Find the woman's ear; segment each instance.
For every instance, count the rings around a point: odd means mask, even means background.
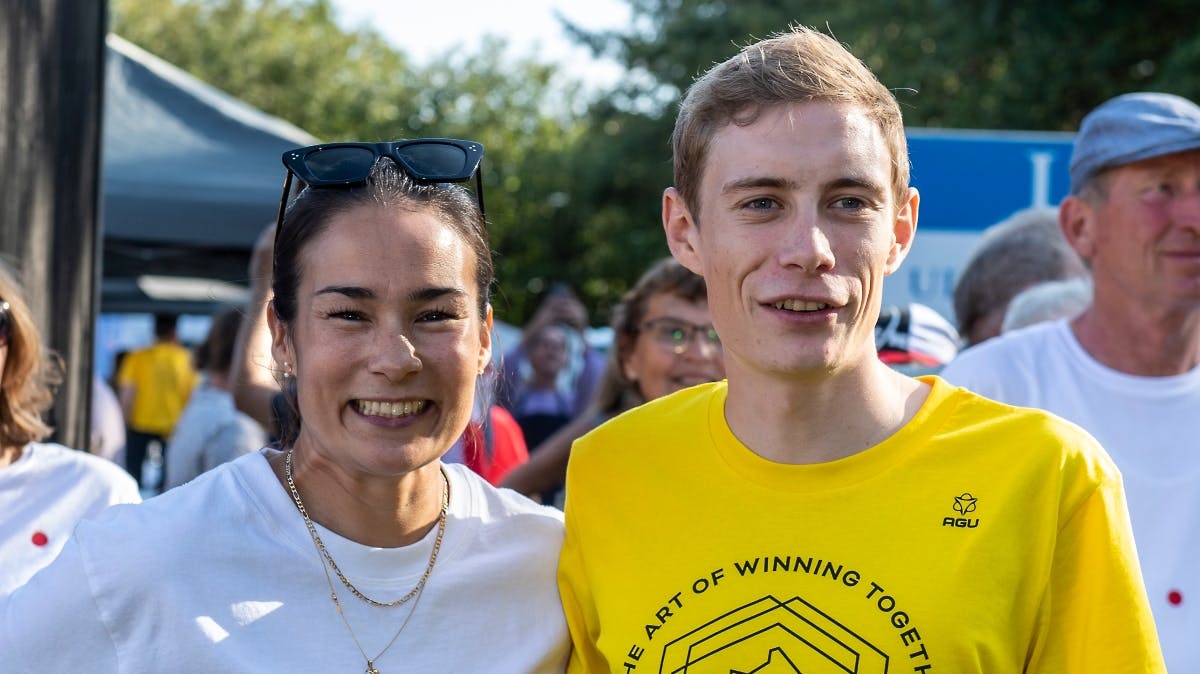
[[[481,323],[480,344],[480,349],[478,357],[477,372],[481,375],[484,373],[487,367],[492,361],[492,331],[494,323],[493,308],[489,303],[485,311],[484,319]]]
[[[274,361],[282,368],[285,375],[291,374],[290,368],[296,364],[295,355],[287,325],[276,314],[273,300],[267,304],[267,321],[271,336],[271,350]]]

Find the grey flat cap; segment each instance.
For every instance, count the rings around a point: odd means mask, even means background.
[[[1070,166],[1071,194],[1077,194],[1086,181],[1101,170],[1169,154],[1200,148],[1200,106],[1187,99],[1172,94],[1141,92],[1118,96],[1102,104],[1084,117],[1074,145]]]

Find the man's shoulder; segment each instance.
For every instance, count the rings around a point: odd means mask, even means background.
[[[1072,422],[1046,410],[1001,402],[964,388],[957,388],[951,394],[955,399],[952,415],[945,419],[939,436],[972,446],[978,451],[994,450],[1006,454],[1018,450],[1027,462],[1049,469],[1057,466],[1065,469],[1070,465],[1087,466],[1086,472],[1106,473],[1114,470],[1108,456],[1089,432]]]
[[[1037,324],[992,338],[962,351],[940,371],[939,375],[952,383],[972,387],[982,382],[991,382],[1008,374],[1037,368],[1036,363],[1061,351],[1064,343],[1064,332],[1070,332],[1069,324],[1064,320]]]
[[[722,381],[692,387],[640,405],[605,422],[576,441],[572,454],[573,461],[577,452],[585,457],[593,452],[624,461],[631,454],[634,459],[647,444],[659,444],[666,439],[677,440],[691,434],[706,432],[708,425],[706,420],[711,412],[711,406],[724,398],[727,388],[726,382]]]

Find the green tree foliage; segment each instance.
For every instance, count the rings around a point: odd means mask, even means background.
[[[1071,0],[1050,3],[1033,0],[901,0],[849,2],[830,0],[628,0],[635,20],[629,29],[591,33],[573,28],[579,40],[647,75],[651,86],[632,92],[632,100],[660,99],[662,87],[677,96],[699,72],[735,53],[736,47],[796,24],[814,26],[835,36],[868,64],[886,85],[897,90],[909,125],[1001,129],[1074,130],[1084,113],[1108,97],[1134,90],[1159,90],[1200,98],[1200,80],[1193,75],[1200,64],[1200,18],[1192,2],[1173,0],[1154,2]]]
[[[1044,2],[1029,0],[859,0],[627,0],[634,20],[621,29],[591,32],[563,22],[578,42],[625,65],[630,75],[588,111],[591,132],[582,142],[581,153],[595,160],[576,182],[583,201],[591,264],[616,269],[624,242],[631,242],[637,266],[665,249],[657,223],[662,187],[671,183],[669,139],[679,98],[696,76],[749,43],[796,25],[810,25],[831,34],[862,58],[897,95],[909,126],[999,129],[1074,130],[1087,110],[1111,96],[1134,90],[1160,90],[1200,99],[1200,33],[1194,3],[1177,0],[1154,2],[1079,0]]]
[[[625,285],[606,281],[607,274],[623,276],[627,270],[587,262],[589,240],[574,182],[580,159],[576,149],[587,131],[581,119],[566,112],[583,96],[577,84],[564,80],[556,68],[529,57],[512,58],[504,41],[490,38],[472,53],[448,53],[419,66],[370,29],[348,31],[337,25],[330,0],[113,0],[113,31],[205,81],[269,113],[284,118],[324,140],[365,140],[433,136],[479,139],[488,148],[483,167],[488,219],[496,257],[498,285],[494,297],[498,318],[521,324],[540,298],[535,291],[553,280],[564,280],[579,288],[590,307],[603,309]]]

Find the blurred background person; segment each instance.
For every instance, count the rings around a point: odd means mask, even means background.
[[[881,360],[897,370],[913,376],[936,373],[956,356],[961,342],[961,337],[953,325],[932,308],[918,302],[901,306],[895,305],[883,307],[875,327],[876,350]]]
[[[60,366],[56,357],[46,352],[15,275],[6,263],[0,261],[0,597],[10,593],[55,558],[80,520],[96,514],[115,503],[136,503],[140,501],[136,483],[119,467],[97,457],[56,444],[43,442],[52,432],[41,417],[53,402],[53,388],[59,381]]]
[[[257,422],[235,408],[230,390],[229,376],[234,347],[243,313],[242,308],[227,308],[216,315],[205,340],[196,350],[196,367],[203,372],[201,383],[193,390],[168,442],[165,454],[164,490],[183,484],[218,465],[262,448],[267,440],[266,433]]]
[[[567,372],[570,344],[569,328],[559,323],[542,324],[527,340],[528,374],[516,387],[510,403],[509,409],[520,427],[527,444],[535,447],[572,419],[574,415],[572,396],[559,387],[559,378]]]
[[[117,375],[118,391],[127,426],[126,441],[126,468],[142,488],[159,491],[162,484],[143,484],[143,466],[148,454],[150,443],[155,442],[162,452],[198,378],[192,363],[192,353],[179,342],[176,334],[177,316],[173,314],[157,314],[154,320],[154,342],[148,347],[131,352],[123,359]]]
[[[1045,281],[1087,276],[1087,270],[1079,256],[1066,242],[1058,224],[1057,210],[1053,208],[1033,208],[1020,211],[985,230],[958,277],[953,292],[953,305],[958,330],[967,348],[999,334],[1009,301],[1020,291],[1032,285]]]
[[[721,344],[709,318],[705,281],[670,257],[660,260],[648,269],[614,309],[612,322],[614,342],[596,394],[585,412],[546,440],[531,452],[530,461],[515,469],[503,482],[503,486],[553,502],[562,485],[572,442],[607,420],[638,405],[687,387],[724,378]]]
[[[506,409],[490,402],[492,395],[487,387],[491,386],[491,365],[479,385],[483,390],[477,390],[472,418],[463,434],[443,457],[443,462],[462,463],[494,486],[499,486],[505,477],[529,458],[528,447],[521,428],[518,423]],[[482,410],[487,407],[486,417]]]
[[[253,248],[248,268],[249,296],[246,312],[238,331],[231,366],[231,390],[236,408],[258,422],[272,439],[280,437],[281,422],[287,414],[286,404],[277,379],[281,374],[273,363],[271,352],[271,338],[266,318],[272,290],[273,251],[276,227],[273,222],[261,232]]]
[[[1092,292],[1090,280],[1084,276],[1070,279],[1043,282],[1025,289],[1012,298],[1007,308],[1002,325],[1002,332],[1007,333],[1033,324],[1061,319],[1071,319],[1083,312],[1091,302]]]
[[[118,397],[108,382],[94,373],[92,387],[89,452],[125,467],[125,452],[126,430],[124,417]]]
[[[536,339],[547,326],[556,325],[561,327],[566,337],[566,364],[560,372],[557,385],[569,405],[572,419],[582,413],[594,394],[604,368],[604,355],[588,344],[586,337],[588,322],[586,309],[571,287],[559,281],[550,284],[542,301],[523,329],[521,343],[505,352],[501,365],[501,372],[497,390],[497,402],[516,415],[515,404],[523,383],[532,377],[531,349]]]
[[[942,371],[944,379],[1004,403],[1047,410],[1078,425],[1098,439],[1120,471],[1141,568],[1168,671],[1200,673],[1200,446],[1200,279],[1200,105],[1171,93],[1137,92],[1111,98],[1086,115],[1076,136],[1070,165],[1071,191],[1058,207],[1062,232],[1091,268],[1091,302],[1075,318],[1047,321],[1008,333],[961,354]]]

